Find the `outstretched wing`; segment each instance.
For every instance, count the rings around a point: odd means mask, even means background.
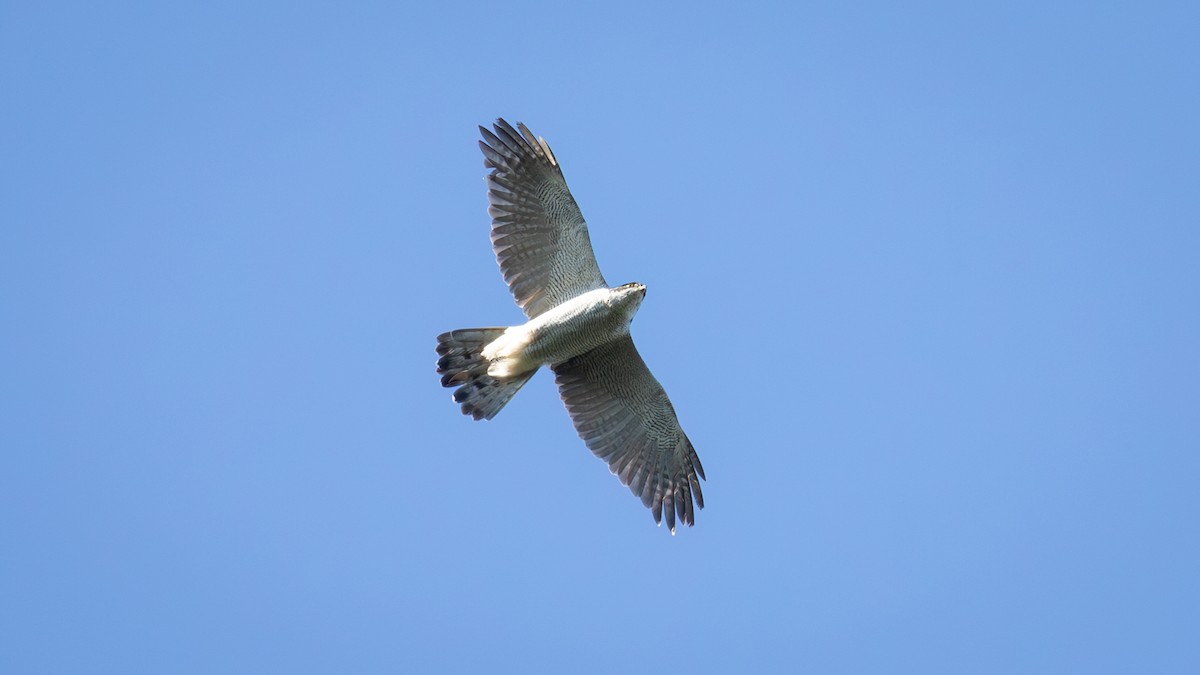
[[[696,506],[703,508],[703,497],[697,476],[704,478],[703,468],[691,443],[680,426],[673,407],[662,387],[651,373],[638,353],[631,338],[626,336],[553,367],[561,395],[576,429],[591,451],[609,464],[610,469],[652,512],[657,523],[665,511],[669,528],[674,534],[676,517],[689,526],[694,524],[693,499]]]
[[[519,132],[501,118],[494,125],[495,133],[481,126],[480,146],[485,157],[485,167],[493,169],[488,178],[489,213],[493,219],[491,240],[501,271],[519,306],[532,318],[582,293],[607,286],[595,259],[585,221],[567,186],[559,165],[545,140],[536,137],[522,124],[518,124]]]

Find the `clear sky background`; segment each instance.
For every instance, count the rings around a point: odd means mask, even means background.
[[[842,3],[755,5],[684,3],[67,3],[0,4],[0,672],[435,672],[1200,673],[1200,12],[1193,3]],[[463,418],[434,373],[434,336],[448,328],[521,322],[491,254],[477,125],[501,116],[525,122],[552,144],[585,215],[606,278],[650,287],[632,333],[672,400],[709,473],[696,526],[671,537],[578,440],[548,374],[540,373],[492,423]]]

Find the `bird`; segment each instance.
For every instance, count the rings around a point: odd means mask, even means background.
[[[492,248],[504,279],[528,321],[520,325],[452,330],[437,336],[437,369],[444,387],[456,388],[451,398],[474,420],[491,420],[542,366],[549,366],[576,431],[588,447],[649,510],[660,527],[664,516],[672,536],[676,532],[676,520],[693,527],[696,509],[705,505],[699,479],[707,480],[696,450],[682,429],[671,401],[640,355],[630,335],[630,325],[646,294],[646,286],[636,282],[610,287],[599,270],[586,223],[549,145],[519,121],[516,128],[500,117],[490,130],[480,125],[488,195]]]

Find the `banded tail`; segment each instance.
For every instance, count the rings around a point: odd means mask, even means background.
[[[453,396],[454,401],[460,403],[463,414],[470,415],[476,420],[493,418],[532,376],[536,370],[521,373],[511,378],[497,378],[487,374],[489,361],[481,355],[483,348],[504,333],[506,327],[489,327],[452,330],[438,336],[437,352],[440,356],[437,365],[437,373],[442,374],[441,383],[444,387],[458,387]]]

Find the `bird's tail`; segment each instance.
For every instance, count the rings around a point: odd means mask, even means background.
[[[505,327],[456,329],[438,336],[437,352],[439,356],[437,372],[442,375],[441,382],[444,387],[458,387],[453,396],[454,401],[460,403],[463,414],[470,415],[476,420],[493,418],[532,376],[536,370],[521,373],[510,378],[497,378],[488,374],[489,361],[481,355],[483,348],[504,333]]]

